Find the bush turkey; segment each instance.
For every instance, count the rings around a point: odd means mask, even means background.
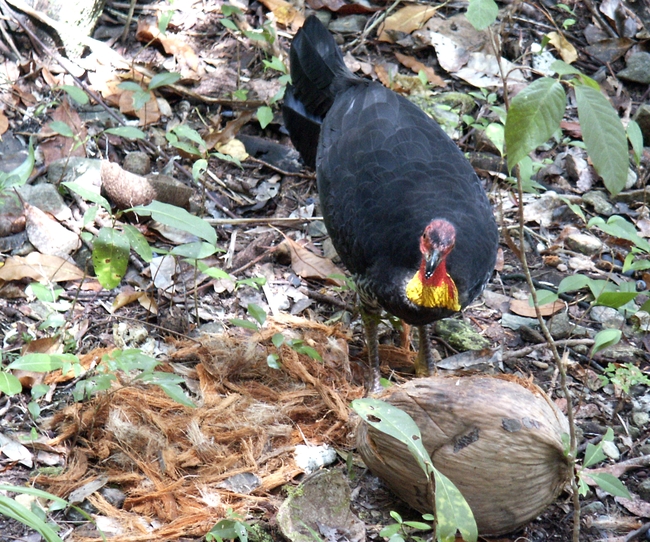
[[[418,376],[429,374],[434,368],[428,332],[428,324],[463,309],[482,291],[494,268],[498,241],[498,231],[487,197],[473,169],[460,150],[438,125],[414,104],[378,83],[357,77],[345,66],[342,55],[330,33],[315,16],[310,16],[294,38],[290,52],[292,85],[287,88],[283,110],[284,120],[292,141],[307,165],[315,167],[323,217],[330,237],[341,259],[354,277],[359,294],[372,373],[369,385],[372,390],[379,390],[379,360],[377,330],[381,308],[419,329],[419,350],[415,366]]]

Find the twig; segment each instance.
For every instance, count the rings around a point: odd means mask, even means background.
[[[631,542],[635,540],[639,539],[644,535],[650,530],[650,521],[640,528],[630,532],[624,539],[624,542]]]
[[[307,222],[323,220],[323,218],[318,216],[316,217],[298,217],[294,218],[286,217],[244,218],[204,219],[212,226],[231,225],[258,224],[273,224],[288,225],[299,224]]]
[[[521,357],[526,355],[536,350],[544,348],[548,346],[546,342],[530,346],[511,352],[504,352],[502,358],[504,361]],[[564,340],[555,340],[555,345],[563,347],[569,347],[583,345],[591,346],[595,343],[593,339],[566,339]]]
[[[400,4],[401,0],[395,0],[391,6],[389,7],[368,26],[364,29],[360,36],[351,42],[347,47],[353,53],[355,53],[365,40],[368,35],[372,30],[386,19],[390,12],[391,12]]]

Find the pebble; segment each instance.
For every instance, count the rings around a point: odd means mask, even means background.
[[[624,316],[620,314],[617,310],[610,307],[600,306],[594,306],[591,310],[591,316],[595,321],[600,323],[605,328],[619,328],[624,324],[625,320]]]
[[[632,53],[628,59],[626,68],[618,72],[617,76],[622,79],[633,82],[644,84],[650,84],[650,53],[643,52]]]
[[[615,208],[608,200],[604,192],[598,191],[590,191],[582,195],[583,202],[589,204],[593,207],[596,214],[605,216],[609,216],[615,213]]]
[[[603,243],[595,236],[588,234],[576,232],[568,236],[565,241],[566,245],[571,249],[586,255],[593,255],[599,253],[603,247]]]
[[[632,416],[635,425],[640,428],[644,427],[650,420],[650,414],[647,412],[634,412]]]
[[[646,479],[640,483],[637,489],[638,495],[639,493],[640,498],[647,502],[650,502],[650,479]]]
[[[615,461],[620,460],[620,452],[616,445],[613,441],[603,441],[602,450],[605,455]]]

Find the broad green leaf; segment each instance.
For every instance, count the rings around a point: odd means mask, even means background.
[[[644,141],[643,135],[639,126],[637,122],[633,120],[630,120],[627,127],[627,136],[632,146],[633,152],[634,157],[637,168],[639,166],[642,154],[643,153]]]
[[[476,542],[478,537],[478,529],[472,512],[467,502],[458,489],[447,477],[438,471],[434,469],[435,483],[435,506],[437,519],[436,532],[437,539],[441,542],[454,542],[456,538],[456,530],[460,531],[464,542]]]
[[[87,188],[86,186],[77,182],[63,182],[61,184],[87,201],[98,204],[110,213],[111,209],[110,203],[100,194]]]
[[[423,531],[427,531],[432,529],[431,525],[429,525],[425,523],[417,521],[404,521],[404,525],[406,525],[415,529]]]
[[[247,307],[247,313],[251,316],[258,322],[260,326],[263,326],[266,320],[267,316],[266,312],[260,306],[253,303],[249,303]]]
[[[593,346],[591,354],[592,356],[596,353],[608,347],[616,344],[620,341],[622,334],[621,330],[615,329],[606,329],[598,332],[595,337]]]
[[[157,385],[163,390],[165,394],[177,403],[184,406],[192,408],[196,408],[195,403],[189,398],[187,396],[183,390],[182,387],[177,384],[157,383]]]
[[[179,136],[188,139],[201,146],[207,147],[206,143],[199,133],[195,130],[186,125],[183,124],[176,126],[173,130],[174,133]]]
[[[489,140],[493,143],[503,157],[504,151],[504,128],[503,124],[494,122],[488,125],[485,130],[485,134]]]
[[[135,127],[129,126],[120,126],[118,127],[110,128],[105,130],[105,134],[106,133],[133,140],[142,139],[146,139],[146,134],[141,130]]]
[[[54,355],[39,353],[31,353],[20,357],[11,363],[7,368],[12,370],[17,369],[34,372],[48,372],[62,368],[63,364],[66,359],[77,359],[70,355],[66,358],[62,357],[65,355]]]
[[[281,367],[278,361],[279,357],[276,353],[272,353],[267,356],[267,364],[270,368],[275,369],[280,369]]]
[[[228,4],[223,4],[221,7],[221,11],[224,16],[227,17],[233,14],[234,13],[239,15],[243,14],[242,13],[241,9],[236,6]]]
[[[153,98],[153,94],[151,92],[147,91],[141,89],[141,90],[134,92],[132,99],[133,103],[133,107],[136,111],[141,109]]]
[[[174,10],[169,10],[161,13],[159,12],[158,30],[163,34],[166,33],[168,26],[174,14]]]
[[[81,89],[77,87],[70,85],[62,85],[57,88],[63,89],[69,96],[72,100],[81,105],[86,105],[89,101],[88,95]]]
[[[232,277],[226,272],[218,268],[208,266],[205,262],[197,261],[197,268],[203,273],[213,278],[218,279],[223,279],[232,280]]]
[[[122,82],[117,85],[119,89],[127,91],[138,92],[143,90],[141,86],[137,83],[133,81],[126,81]]]
[[[352,401],[352,407],[366,423],[380,431],[394,438],[406,446],[428,478],[433,474],[434,468],[428,453],[424,447],[419,428],[408,414],[388,403],[372,398],[365,398]]]
[[[566,107],[566,95],[561,83],[554,79],[545,77],[537,80],[523,90],[512,99],[505,126],[505,138],[508,166],[511,171],[516,165],[534,149],[548,140],[559,127]]]
[[[592,281],[589,277],[580,274],[570,275],[564,278],[560,283],[558,287],[558,293],[563,293],[576,291],[581,289],[587,286]]]
[[[156,201],[146,206],[140,206],[129,209],[141,216],[150,216],[155,220],[164,224],[195,235],[204,240],[216,246],[217,240],[217,236],[215,230],[209,223],[202,219],[191,214],[184,209],[168,204]]]
[[[118,286],[127,270],[130,245],[128,238],[125,234],[109,227],[102,227],[99,232],[93,244],[92,260],[97,278],[100,283],[105,289],[109,290]]]
[[[69,125],[64,122],[60,121],[53,121],[48,125],[54,132],[65,137],[72,138],[74,137],[74,133],[72,129]]]
[[[285,339],[285,338],[283,334],[278,332],[274,334],[271,338],[272,344],[277,348],[278,348],[284,343]]]
[[[260,106],[257,111],[257,117],[261,127],[263,129],[271,123],[273,119],[273,112],[271,108],[267,106]]]
[[[572,65],[568,64],[561,60],[555,60],[550,66],[551,70],[552,70],[557,74],[561,76],[564,75],[583,75],[580,71]]]
[[[614,308],[618,308],[635,299],[639,293],[636,292],[604,292],[594,301],[598,305]]]
[[[125,224],[123,227],[123,231],[127,238],[132,249],[147,263],[151,262],[153,256],[151,247],[146,238],[138,229],[131,225]]]
[[[606,187],[612,195],[616,195],[624,188],[627,178],[629,163],[627,141],[624,128],[616,112],[606,97],[599,91],[584,85],[576,85],[575,90],[579,120],[588,154],[597,172],[602,177]]]
[[[561,195],[557,197],[566,204],[570,208],[572,212],[578,216],[586,223],[587,221],[583,211],[579,205],[571,202],[567,197]]]
[[[638,256],[638,251],[633,248],[626,256],[622,270],[624,274],[630,271],[645,270],[650,268],[650,260],[634,260],[635,257]]]
[[[604,491],[614,496],[622,497],[628,499],[632,499],[631,495],[627,489],[620,480],[611,474],[607,473],[594,473],[588,472],[587,475]]]
[[[238,159],[228,154],[225,154],[217,151],[212,154],[214,156],[220,159],[221,160],[229,162],[234,164],[241,168],[242,168],[241,161]]]
[[[260,328],[259,327],[255,322],[252,322],[248,320],[239,319],[233,318],[235,319],[230,319],[229,321],[232,325],[256,331]]]
[[[226,28],[232,31],[236,32],[239,30],[235,23],[231,20],[226,18],[224,18],[218,21]]]
[[[602,438],[603,441],[613,441],[614,439],[614,432],[612,428],[610,427],[608,427],[605,434]]]
[[[498,7],[494,0],[469,0],[469,4],[466,15],[468,20],[476,30],[480,31],[485,29],[495,21],[498,15]]]
[[[208,162],[204,159],[199,159],[194,162],[192,169],[192,176],[195,181],[199,180],[202,175],[207,171],[208,167]]]
[[[28,180],[34,168],[35,163],[34,150],[32,140],[30,137],[28,155],[23,163],[7,174],[5,178],[6,180],[3,187],[4,188],[16,187],[24,185]]]
[[[600,462],[606,459],[606,456],[602,450],[602,442],[597,445],[591,443],[587,443],[587,449],[586,447],[583,463],[583,467],[587,468]]]
[[[19,379],[12,374],[4,371],[0,371],[0,392],[10,396],[16,395],[22,391],[22,385]]]
[[[193,145],[189,143],[184,141],[179,141],[177,140],[169,143],[174,147],[192,156],[201,157],[203,155],[199,149]]]
[[[595,226],[609,235],[630,241],[638,248],[650,254],[650,243],[645,239],[639,236],[638,232],[635,226],[628,221],[624,217],[617,215],[611,215],[606,223],[603,218],[599,216],[593,217],[588,224],[589,227]]]
[[[539,306],[547,304],[552,303],[558,299],[558,294],[548,290],[537,290],[537,301]],[[532,296],[529,296],[529,307],[534,305]]]
[[[149,90],[153,90],[160,87],[173,84],[177,82],[181,77],[180,73],[166,72],[161,72],[163,73],[156,74],[151,80],[148,86]]]
[[[187,258],[193,260],[203,259],[208,257],[215,253],[217,249],[214,245],[204,242],[195,242],[181,245],[176,247],[170,251],[170,254]]]

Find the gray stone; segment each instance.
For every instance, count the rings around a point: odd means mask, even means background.
[[[132,173],[143,176],[148,175],[151,171],[151,159],[146,153],[139,151],[135,151],[126,155],[123,164],[123,169]]]
[[[597,515],[604,514],[606,510],[605,505],[600,501],[596,500],[581,507],[581,512],[586,515],[591,514]]]
[[[622,79],[637,83],[646,84],[650,84],[650,53],[643,52],[632,53],[628,59],[626,68],[618,72],[617,76]]]
[[[513,330],[517,330],[524,326],[539,329],[539,323],[536,319],[523,317],[515,315],[508,313],[503,314],[501,322],[502,326]]]
[[[617,310],[610,307],[600,306],[594,306],[591,310],[591,316],[595,321],[600,323],[605,328],[619,328],[624,324],[625,320],[624,316],[620,314]]]
[[[615,461],[620,460],[620,452],[616,445],[613,441],[602,441],[602,450],[605,455]]]
[[[461,351],[474,350],[481,350],[490,346],[490,342],[482,336],[469,324],[462,320],[450,318],[446,318],[436,322],[434,327],[436,334],[445,340],[455,348]]]
[[[331,22],[329,26],[329,31],[345,34],[362,32],[364,29],[367,21],[367,17],[363,15],[349,15],[337,19]]]
[[[550,320],[548,326],[550,332],[553,338],[557,340],[568,338],[571,334],[572,330],[574,326],[571,322],[567,312],[562,312],[553,316]]]
[[[632,416],[635,425],[640,428],[644,427],[650,420],[650,414],[647,412],[634,412]]]
[[[586,255],[593,255],[599,253],[603,247],[603,243],[596,237],[592,235],[584,233],[576,232],[566,237],[565,244],[571,249]]]
[[[593,207],[596,214],[600,215],[609,216],[615,213],[615,208],[609,201],[604,192],[598,191],[591,191],[583,194],[582,198],[583,202],[589,204]]]

